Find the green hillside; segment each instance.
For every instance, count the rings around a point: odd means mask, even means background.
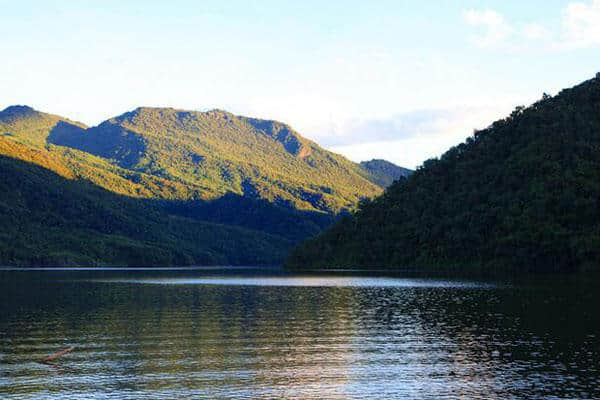
[[[0,155],[0,170],[3,178],[0,182],[0,189],[3,194],[0,198],[0,265],[108,265],[131,266],[192,265],[218,264],[223,265],[245,265],[278,264],[293,242],[282,237],[246,229],[203,222],[188,218],[170,215],[149,200],[136,199],[115,194],[85,181],[67,179],[49,170],[27,162]]]
[[[107,160],[75,149],[48,144],[48,136],[55,131],[82,130],[86,129],[84,125],[59,116],[43,113],[26,106],[12,106],[0,112],[0,154],[34,163],[51,170],[65,177],[85,179],[116,193],[123,194],[134,197],[155,198],[173,198],[175,193],[180,193],[186,190],[184,186],[170,181],[149,175],[137,173],[118,167]]]
[[[89,129],[81,129],[65,123],[58,124],[49,134],[48,143],[77,149],[112,161],[115,165],[130,171],[162,179],[184,187],[167,198],[185,199],[214,199],[230,193],[259,198],[298,209],[335,213],[345,209],[352,210],[361,198],[374,196],[382,192],[382,188],[371,181],[372,175],[359,165],[323,149],[282,123],[237,116],[223,111],[196,112],[162,108],[139,108]]]
[[[600,260],[600,75],[571,89],[566,89],[553,98],[548,95],[528,108],[518,107],[508,118],[494,122],[489,128],[477,132],[464,143],[452,148],[440,158],[427,161],[411,176],[391,186],[383,196],[363,205],[357,213],[297,248],[286,263],[291,268],[323,267],[400,268],[455,268],[461,270],[472,268],[547,271],[563,271],[597,267]]]
[[[65,118],[40,112],[26,106],[12,106],[0,113],[0,172],[4,178],[2,202],[4,235],[8,238],[0,251],[0,264],[15,265],[135,265],[228,264],[279,264],[291,246],[317,234],[334,221],[336,212],[354,208],[360,199],[382,192],[370,172],[338,155],[326,151],[281,123],[235,116],[219,111],[203,113],[141,108],[91,128]]]
[[[87,127],[80,123],[71,121],[65,118],[58,116],[39,112],[30,107],[17,105],[8,107],[0,112],[0,136],[9,136],[22,143],[38,147],[43,147],[46,143],[47,138],[49,133],[59,122],[69,126],[80,129],[84,129]]]

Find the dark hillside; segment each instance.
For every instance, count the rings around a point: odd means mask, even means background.
[[[360,162],[360,166],[371,174],[373,178],[371,180],[380,186],[384,187],[388,187],[395,181],[410,176],[414,171],[396,165],[385,160],[377,159],[372,159],[374,160]]]
[[[246,229],[198,221],[191,218],[172,216],[148,200],[134,199],[109,192],[85,181],[68,179],[36,165],[0,155],[0,190],[3,194],[0,200],[0,259],[3,265],[46,265],[50,266],[77,265],[159,266],[180,265],[236,265],[279,264],[293,242],[282,237]]]
[[[543,271],[567,271],[597,266],[600,261],[600,76],[551,97],[546,96],[528,108],[518,107],[507,119],[496,121],[486,129],[477,132],[464,143],[450,149],[439,159],[428,160],[409,178],[393,185],[380,197],[363,205],[357,213],[296,249],[286,264],[294,268],[316,267],[459,268],[509,269]]]

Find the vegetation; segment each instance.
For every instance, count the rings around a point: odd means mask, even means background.
[[[470,267],[542,271],[567,271],[598,266],[600,258],[600,76],[552,97],[547,95],[528,108],[518,107],[508,118],[494,122],[489,128],[477,132],[464,143],[452,148],[439,159],[428,160],[413,175],[390,186],[384,195],[371,202],[364,202],[356,213],[294,250],[287,262],[289,268],[323,267],[449,268],[465,269]]]
[[[202,113],[163,109],[141,108],[91,128],[58,116],[38,112],[27,106],[12,106],[0,113],[0,149],[3,195],[0,202],[3,243],[0,247],[0,263],[10,265],[175,265],[202,264],[280,264],[291,246],[318,233],[333,222],[336,214],[354,208],[359,199],[381,192],[370,172],[338,155],[327,152],[281,123],[234,116],[222,111]]]
[[[65,122],[58,123],[48,135],[48,143],[77,149],[106,159],[131,173],[168,181],[172,190],[168,193],[157,192],[158,197],[183,200],[196,199],[215,199],[229,193],[259,198],[298,209],[333,213],[353,209],[361,198],[374,196],[382,192],[382,188],[371,181],[372,175],[360,166],[339,155],[327,151],[297,133],[285,124],[237,116],[223,111],[193,112],[164,108],[139,108],[89,129],[84,129]]]
[[[242,227],[279,236],[293,242],[298,243],[321,232],[325,228],[333,223],[336,217],[331,214],[317,212],[297,210],[277,206],[265,200],[248,198],[231,193],[210,201],[162,201],[158,203],[163,209],[172,214],[209,222]]]
[[[372,175],[371,181],[382,187],[388,187],[395,181],[410,176],[413,172],[412,170],[401,167],[385,160],[378,159],[374,159],[369,161],[364,161],[360,163],[361,167]]]
[[[0,155],[0,168],[3,178],[0,182],[0,189],[3,194],[0,200],[0,223],[3,228],[0,234],[0,259],[4,265],[115,265],[138,266],[179,265],[204,265],[208,264],[231,265],[247,264],[252,265],[280,263],[293,242],[286,238],[232,226],[226,226],[168,214],[164,209],[148,200],[130,198],[112,193],[83,180],[70,180],[36,165]]]
[[[85,129],[85,125],[54,115],[39,112],[27,106],[11,106],[0,112],[0,135],[12,137],[19,142],[38,147],[44,146],[49,132],[61,121],[72,126]]]

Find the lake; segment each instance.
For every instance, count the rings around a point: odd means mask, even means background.
[[[547,277],[493,281],[387,276],[363,276],[340,273],[303,275],[287,274],[277,270],[230,269],[144,270],[0,271],[0,399],[171,399],[182,398],[231,399],[304,399],[525,398],[600,398],[600,280],[584,277]],[[76,348],[50,364],[39,363],[45,356],[70,346]]]

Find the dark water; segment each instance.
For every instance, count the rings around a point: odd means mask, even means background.
[[[467,282],[458,280],[370,277],[258,275],[245,270],[213,271],[104,271],[0,272],[0,399],[174,399],[195,398],[218,399],[285,399],[504,398],[600,398],[599,286],[595,279],[566,277],[523,282]],[[70,345],[77,348],[50,366],[37,362],[45,356]]]

